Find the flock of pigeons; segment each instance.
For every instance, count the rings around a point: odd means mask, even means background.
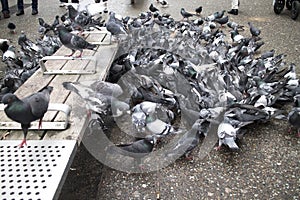
[[[246,132],[248,124],[265,123],[273,119],[288,120],[292,126],[296,127],[300,137],[299,108],[299,81],[296,76],[295,65],[286,63],[284,54],[276,55],[274,50],[259,52],[260,47],[265,44],[259,36],[261,31],[250,22],[247,28],[229,20],[228,16],[224,16],[225,11],[219,11],[205,17],[201,17],[202,7],[197,8],[194,13],[187,12],[183,7],[180,11],[183,19],[178,22],[168,14],[162,13],[151,3],[148,11],[140,13],[137,17],[122,17],[111,11],[106,26],[107,30],[120,42],[118,56],[111,67],[106,81],[96,81],[92,84],[65,83],[65,88],[75,92],[88,102],[88,108],[99,115],[99,120],[102,124],[104,115],[113,115],[116,122],[122,115],[127,121],[121,129],[136,138],[135,142],[115,146],[109,149],[114,152],[133,157],[139,160],[146,155],[152,152],[157,142],[173,135],[181,135],[180,139],[174,144],[172,150],[167,152],[165,157],[178,157],[183,155],[187,158],[191,158],[191,152],[200,142],[202,137],[206,137],[210,134],[217,134],[219,139],[217,149],[224,145],[233,150],[240,149],[236,142]],[[294,102],[294,106],[289,113],[283,107],[286,102]],[[251,33],[249,38],[239,33],[247,30]],[[225,34],[229,27],[230,35]]]
[[[99,29],[104,26],[105,20],[103,16],[107,13],[107,8],[102,6],[95,6],[87,5],[86,9],[79,12],[71,5],[68,5],[68,12],[61,16],[55,16],[55,17],[52,23],[45,22],[43,18],[38,18],[39,27],[38,30],[39,37],[34,41],[27,38],[26,34],[22,31],[18,38],[18,47],[7,39],[0,39],[0,49],[2,52],[2,61],[5,63],[6,67],[4,75],[1,79],[0,88],[0,95],[3,95],[7,93],[12,93],[18,89],[39,67],[39,62],[42,57],[53,55],[61,46],[64,41],[61,38],[59,33],[64,30],[73,31],[81,31],[95,29]],[[11,22],[7,25],[13,35],[14,33],[15,25]],[[82,39],[79,36],[75,38]],[[81,47],[85,49],[85,46]],[[83,50],[76,48],[81,51]]]
[[[18,38],[18,42],[19,48],[6,39],[0,39],[0,49],[2,52],[2,60],[5,64],[5,69],[3,77],[1,77],[0,90],[0,94],[1,96],[7,93],[14,93],[39,67],[39,60],[44,56],[52,55],[56,50],[60,48],[61,44],[59,40],[56,36],[50,35],[45,35],[34,42],[28,38],[23,31]]]
[[[224,145],[234,150],[239,148],[236,141],[242,137],[248,125],[256,123],[265,123],[275,118],[287,120],[296,128],[300,129],[299,116],[300,107],[299,82],[296,76],[295,64],[286,64],[283,54],[276,55],[274,50],[260,53],[259,49],[264,43],[260,37],[260,30],[249,22],[250,38],[239,33],[249,29],[229,20],[228,16],[224,16],[225,11],[219,11],[205,17],[201,16],[202,7],[197,8],[194,13],[187,12],[183,7],[180,11],[183,19],[178,22],[168,14],[162,13],[151,4],[148,11],[142,12],[136,17],[122,17],[110,10],[109,17],[106,21],[88,19],[85,24],[77,20],[85,17],[89,18],[88,14],[68,8],[68,12],[65,16],[68,26],[59,25],[57,30],[61,43],[71,49],[73,54],[78,49],[81,57],[82,49],[94,49],[94,47],[79,36],[68,32],[68,27],[72,30],[83,30],[93,24],[99,27],[106,26],[107,30],[116,38],[119,43],[118,55],[111,67],[106,81],[99,80],[85,83],[71,82],[65,82],[63,87],[76,93],[84,99],[89,110],[97,114],[99,122],[105,127],[104,118],[112,115],[117,122],[119,118],[125,118],[126,126],[137,140],[128,144],[118,145],[119,153],[139,159],[152,152],[157,142],[173,135],[181,135],[180,139],[174,144],[171,151],[166,153],[165,157],[177,157],[183,155],[187,158],[191,158],[191,152],[200,142],[202,137],[206,137],[210,134],[217,134],[219,139],[217,149]],[[43,55],[43,51],[32,50],[32,46],[25,44],[21,47],[36,55]],[[283,107],[284,102],[294,102],[294,106],[288,114]],[[230,35],[225,34],[229,27]]]
[[[42,119],[48,108],[49,100],[52,87],[49,86],[42,89],[36,93],[32,94],[25,98],[20,99],[13,94],[39,67],[40,58],[53,55],[62,45],[66,45],[67,47],[72,49],[72,54],[67,56],[72,56],[76,50],[80,50],[80,57],[83,49],[88,48],[95,48],[95,46],[87,42],[81,37],[76,34],[70,33],[70,31],[81,31],[94,29],[98,29],[104,26],[103,14],[104,16],[107,8],[100,6],[93,6],[87,5],[86,9],[79,12],[71,5],[69,4],[67,13],[62,16],[55,16],[53,23],[51,24],[46,23],[43,18],[38,18],[39,27],[38,32],[40,36],[35,42],[29,39],[23,31],[19,36],[18,41],[19,49],[7,39],[0,39],[0,49],[2,52],[2,60],[6,65],[5,73],[1,79],[0,92],[1,102],[7,105],[4,111],[8,117],[15,121],[20,123],[24,134],[24,139],[20,145],[21,148],[26,142],[27,132],[31,122],[39,119],[41,126]],[[11,22],[7,25],[13,35],[14,33],[15,25]],[[91,12],[95,13],[92,16]]]

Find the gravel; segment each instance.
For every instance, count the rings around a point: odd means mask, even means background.
[[[198,159],[199,147],[193,151],[194,160],[190,161],[180,159],[168,166],[158,171],[140,174],[130,174],[114,170],[104,166],[92,156],[88,152],[82,144],[79,148],[66,180],[59,199],[63,200],[68,199],[106,199],[162,199],[248,199],[300,199],[300,181],[299,177],[300,155],[300,140],[296,136],[296,131],[289,132],[290,127],[287,122],[274,120],[266,124],[257,124],[250,126],[243,139],[239,142],[240,150],[235,152],[230,151],[224,148],[219,151],[212,150],[204,159]],[[260,51],[275,49],[277,54],[283,53],[287,55],[286,62],[294,62],[299,72],[300,28],[299,20],[293,21],[290,17],[290,11],[285,10],[279,15],[274,14],[271,1],[254,0],[250,1],[240,0],[241,4],[238,16],[230,16],[230,19],[246,27],[244,34],[248,35],[247,22],[249,21],[262,30],[261,36],[266,43]],[[204,0],[200,2],[195,0],[185,1],[168,0],[170,6],[161,10],[170,14],[177,19],[180,19],[179,11],[182,6],[188,11],[192,11],[202,4],[204,16],[223,9],[230,10],[230,0],[222,0],[214,2],[208,0]],[[28,8],[23,18],[13,16],[9,19],[1,19],[0,27],[6,31],[7,21],[17,22],[17,35],[10,35],[5,31],[0,32],[1,38],[9,38],[16,44],[18,34],[23,29],[31,39],[37,38],[37,20],[30,15],[31,8]],[[113,0],[108,2],[108,8],[123,16],[128,15],[135,16],[139,13],[148,9],[150,2],[141,0],[134,6],[129,6],[129,0],[120,0],[116,5]],[[44,17],[46,21],[51,22],[57,13],[64,13],[63,9],[58,8],[58,0],[49,0],[49,4],[39,4],[39,16]],[[14,6],[12,13],[17,10]]]

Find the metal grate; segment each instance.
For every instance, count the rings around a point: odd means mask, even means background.
[[[0,141],[0,200],[44,200],[58,198],[59,193],[64,181],[70,165],[74,156],[76,144],[76,140],[32,140],[28,141],[28,145],[20,149],[17,145],[18,141],[11,140],[7,141]]]

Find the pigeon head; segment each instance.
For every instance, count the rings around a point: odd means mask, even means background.
[[[294,106],[296,107],[300,107],[300,94],[296,95],[293,97],[294,101]]]
[[[9,44],[10,43],[9,40],[5,39],[0,39],[0,49],[3,53],[8,50]]]
[[[145,141],[146,141],[152,144],[153,145],[155,145],[157,142],[157,136],[153,135],[148,135],[145,137]]]
[[[9,105],[13,102],[17,100],[19,100],[17,96],[11,93],[9,93],[5,94],[2,98],[2,103],[5,104]]]
[[[145,129],[146,123],[146,114],[143,112],[136,112],[132,114],[132,122],[135,128],[140,132],[141,132]]]

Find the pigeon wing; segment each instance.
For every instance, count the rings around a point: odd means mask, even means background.
[[[50,101],[50,93],[51,93],[53,88],[49,86],[40,91],[29,96],[23,99],[23,102],[29,105],[32,113],[35,118],[38,119],[44,116],[45,113],[47,112],[49,103]]]

